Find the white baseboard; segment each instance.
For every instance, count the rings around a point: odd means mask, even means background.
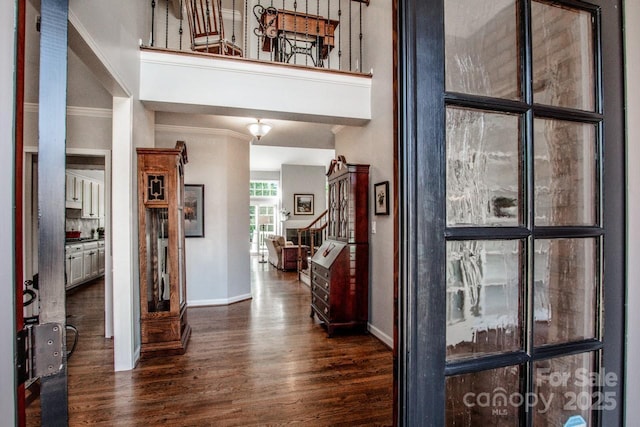
[[[393,338],[386,334],[376,327],[369,323],[368,324],[368,331],[391,349],[393,349]]]
[[[187,300],[187,307],[195,307],[214,306],[227,305],[242,301],[249,299],[252,299],[252,293],[240,295],[225,299],[218,299],[196,300]]]
[[[141,346],[137,346],[134,352],[133,367],[135,368],[140,359],[141,351]]]

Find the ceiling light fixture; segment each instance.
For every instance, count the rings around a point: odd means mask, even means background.
[[[264,136],[271,130],[272,126],[269,124],[261,122],[260,119],[257,119],[256,123],[250,123],[247,127],[250,133],[258,140],[260,140]]]

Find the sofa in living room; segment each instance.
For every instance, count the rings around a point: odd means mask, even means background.
[[[284,236],[276,235],[268,235],[265,239],[265,244],[268,251],[268,262],[278,269],[283,270],[297,270],[298,248],[293,242],[285,240]],[[305,253],[302,259],[302,269],[307,269],[307,259],[306,255],[307,247],[303,245],[302,249]]]

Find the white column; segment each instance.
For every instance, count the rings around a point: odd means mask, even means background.
[[[134,318],[135,309],[134,288],[137,282],[133,276],[133,268],[134,252],[132,234],[135,230],[132,222],[135,217],[136,210],[133,199],[134,194],[133,189],[135,184],[133,172],[135,168],[133,161],[133,117],[132,98],[113,97],[112,184],[112,204],[111,208],[112,216],[112,242],[113,294],[117,296],[113,299],[114,367],[116,371],[134,369],[137,350],[135,346],[134,323],[139,320]]]

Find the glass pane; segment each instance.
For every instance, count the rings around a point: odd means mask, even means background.
[[[147,307],[148,312],[170,311],[170,266],[169,257],[168,214],[168,208],[146,208],[146,256]]]
[[[516,0],[445,0],[445,9],[446,90],[450,91],[510,99],[520,99],[518,35]]]
[[[502,352],[515,351],[521,349],[521,319],[520,288],[522,273],[521,256],[521,241],[452,241],[447,243],[447,327],[446,332],[448,360],[453,360]]]
[[[446,426],[452,426],[514,427],[519,425],[519,411],[526,404],[525,397],[520,388],[520,366],[510,366],[508,367],[449,377],[446,380]]]
[[[532,2],[533,81],[534,99],[536,103],[593,111],[595,107],[594,56],[592,17],[589,12],[538,2]]]
[[[535,240],[534,290],[535,308],[534,313],[535,327],[534,325],[535,344],[539,345],[561,343],[587,339],[596,337],[597,302],[598,260],[596,238],[569,239]]]
[[[447,226],[493,225],[516,226],[520,224],[520,177],[521,177],[519,116],[506,114],[459,108],[447,108],[447,171]]]
[[[186,274],[184,262],[185,262],[184,234],[184,221],[177,221],[178,225],[178,236],[177,240],[178,250],[178,274],[179,302],[181,308],[185,302],[186,288]],[[183,210],[180,210],[180,218],[184,218]],[[167,259],[167,264],[169,261]]]
[[[538,403],[537,409],[534,413],[534,426],[564,426],[571,417],[581,416],[588,426],[594,425],[592,421],[592,409],[612,410],[616,406],[615,395],[610,395],[606,392],[596,391],[595,386],[601,377],[608,383],[603,386],[613,386],[612,382],[618,382],[615,375],[600,375],[595,369],[595,353],[585,353],[576,355],[540,361],[534,364],[534,373],[535,391]]]
[[[535,225],[597,225],[597,196],[596,129],[596,125],[557,120],[537,118],[534,122],[535,188]]]

